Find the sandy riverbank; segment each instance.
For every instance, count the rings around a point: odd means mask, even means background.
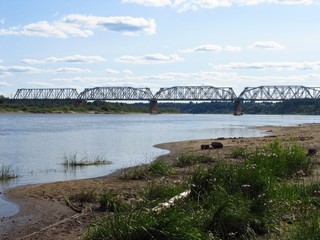
[[[19,187],[9,190],[4,194],[12,200],[20,205],[21,209],[17,215],[2,219],[0,223],[0,239],[80,239],[85,226],[98,214],[87,209],[82,213],[77,213],[65,204],[65,198],[82,192],[85,190],[103,190],[112,191],[123,196],[135,196],[135,193],[145,185],[146,181],[138,180],[122,180],[118,178],[126,170],[122,170],[110,176],[84,180],[58,182],[46,184],[39,184]],[[182,153],[202,153],[209,154],[218,158],[230,158],[230,152],[234,149],[241,147],[253,148],[257,146],[273,140],[276,136],[281,139],[296,138],[298,143],[306,149],[313,148],[320,150],[320,124],[310,124],[291,127],[262,127],[266,132],[266,137],[256,138],[232,138],[218,139],[225,147],[221,149],[200,150],[200,144],[210,144],[213,139],[167,143],[157,145],[157,147],[167,149],[171,151],[171,153],[161,158],[168,162],[173,163],[178,155]],[[175,174],[174,179],[181,179],[188,173],[189,169],[178,169]],[[317,168],[315,174],[320,174]]]

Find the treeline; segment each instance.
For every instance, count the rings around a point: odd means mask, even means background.
[[[301,100],[288,100],[281,102],[241,102],[241,112],[245,114],[292,114],[315,115],[320,115],[320,99],[305,99]],[[234,106],[232,102],[204,102],[196,103],[191,102],[187,103],[163,103],[159,104],[159,110],[163,107],[169,109],[173,108],[174,109],[181,113],[202,114],[231,114],[234,110]]]
[[[42,113],[93,113],[149,113],[149,103],[144,102],[138,103],[109,102],[101,101],[85,102],[69,104],[51,104],[39,105],[10,103],[6,98],[0,96],[0,112],[19,112]],[[281,102],[241,102],[241,112],[245,114],[289,114],[320,115],[320,99],[306,99],[302,100],[288,100]],[[233,102],[193,102],[185,103],[181,102],[177,103],[173,102],[174,103],[158,102],[158,113],[178,113],[201,114],[232,114],[234,110]]]
[[[94,113],[98,114],[131,113],[149,113],[149,104],[145,103],[137,103],[133,104],[118,102],[92,101],[94,102],[83,102],[64,104],[51,103],[41,104],[29,104],[13,103],[5,99],[0,97],[0,113],[11,112],[37,113]],[[177,109],[170,109],[162,108],[160,113],[168,113],[177,112]]]

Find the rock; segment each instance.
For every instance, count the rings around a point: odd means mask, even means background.
[[[217,140],[224,140],[226,138],[224,137],[221,137],[217,138]]]
[[[201,146],[201,150],[208,149],[210,148],[210,145],[208,144],[202,144]]]
[[[214,149],[221,148],[223,148],[223,144],[220,142],[212,142],[211,145]]]
[[[317,150],[314,148],[309,148],[308,150],[308,154],[306,155],[311,156],[312,156],[316,154]]]

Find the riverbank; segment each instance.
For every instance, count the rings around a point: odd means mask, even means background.
[[[80,238],[84,229],[92,220],[105,214],[100,212],[92,211],[95,207],[88,205],[85,209],[78,205],[66,205],[66,199],[70,199],[80,193],[94,191],[111,191],[127,199],[136,200],[137,192],[141,191],[149,182],[146,180],[133,180],[123,179],[123,176],[133,168],[119,171],[109,176],[85,180],[59,182],[18,187],[7,191],[5,195],[19,204],[22,209],[17,215],[0,220],[0,239],[75,239]],[[165,162],[174,163],[179,155],[183,153],[196,153],[207,154],[214,158],[234,161],[238,161],[230,156],[232,151],[241,148],[254,148],[274,140],[276,135],[282,141],[295,138],[298,144],[302,146],[306,151],[310,148],[320,149],[320,124],[310,124],[293,127],[266,127],[260,128],[266,131],[266,137],[256,138],[226,138],[215,140],[223,143],[224,148],[220,149],[200,150],[200,145],[205,144],[210,144],[213,139],[167,143],[157,145],[157,147],[170,150],[170,154],[161,157]],[[193,170],[195,166],[175,168],[175,174],[165,181],[179,181],[183,179]],[[319,174],[318,164],[316,165],[315,174]],[[75,212],[79,209],[83,211],[80,213]]]

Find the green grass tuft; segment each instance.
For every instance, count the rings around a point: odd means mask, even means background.
[[[216,160],[212,157],[208,155],[200,154],[183,154],[179,156],[178,156],[177,160],[177,164],[175,164],[179,167],[182,167],[189,166],[201,163],[211,163],[215,161]]]
[[[11,168],[11,167],[4,164],[1,164],[0,171],[0,181],[7,181],[11,179],[17,178],[18,176],[19,175],[15,173]]]
[[[136,166],[129,170],[125,170],[121,177],[120,178],[124,180],[145,180],[163,176],[168,176],[172,174],[173,174],[173,170],[171,166],[160,160],[156,160],[151,163],[151,164],[143,166]]]
[[[83,157],[80,160],[76,152],[73,154],[65,155],[63,156],[63,160],[64,160],[62,164],[66,167],[69,168],[69,167],[72,168],[89,166],[96,165],[94,166],[101,165],[105,165],[112,164],[112,162],[104,159],[104,158],[98,155],[93,158],[93,160],[89,160],[87,156]]]

